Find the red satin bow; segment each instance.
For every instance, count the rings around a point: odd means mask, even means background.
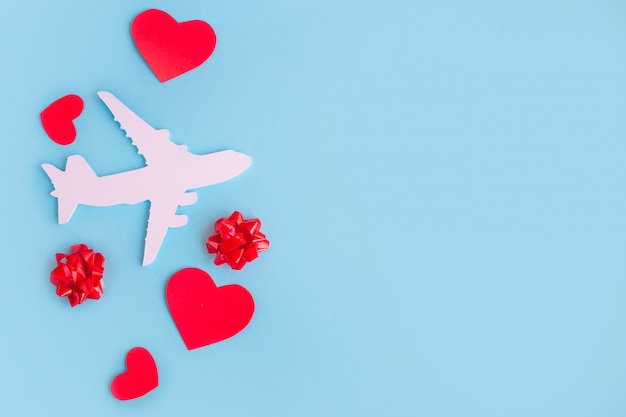
[[[230,217],[217,220],[215,224],[215,229],[216,233],[208,238],[206,246],[209,253],[215,253],[216,257],[214,261],[216,265],[228,264],[232,269],[241,270],[245,264],[257,258],[259,252],[263,251],[269,248],[269,242],[264,234],[259,231],[261,227],[261,223],[259,219],[251,219],[245,220],[240,212],[236,211]]]
[[[56,294],[60,297],[67,297],[72,307],[83,302],[86,298],[99,299],[103,293],[103,285],[101,281],[104,269],[103,264],[105,259],[101,253],[96,253],[83,244],[71,246],[71,254],[56,253],[57,266],[51,273],[50,278],[50,282],[57,287]]]

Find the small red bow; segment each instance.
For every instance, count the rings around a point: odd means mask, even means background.
[[[86,298],[99,299],[103,293],[103,285],[101,281],[104,269],[103,264],[105,259],[101,253],[96,253],[83,244],[71,246],[71,254],[56,253],[57,266],[51,273],[50,278],[50,282],[57,287],[56,294],[60,297],[67,297],[72,307],[83,302]]]
[[[214,261],[216,265],[228,264],[232,269],[241,270],[245,264],[257,258],[259,252],[263,251],[269,248],[269,242],[264,234],[259,231],[261,227],[261,223],[259,219],[251,219],[245,220],[240,212],[235,211],[229,218],[221,218],[215,222],[215,229],[216,233],[208,238],[206,246],[209,253],[215,253],[216,257]]]

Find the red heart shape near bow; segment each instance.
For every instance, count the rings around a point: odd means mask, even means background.
[[[82,113],[84,106],[83,100],[77,95],[70,94],[55,101],[40,113],[40,117],[42,125],[48,136],[56,143],[62,145],[67,145],[72,143],[76,137],[76,130],[73,121]]]
[[[115,377],[111,384],[110,390],[113,396],[119,400],[130,400],[144,395],[158,386],[158,373],[155,361],[149,351],[141,347],[135,347],[128,352],[126,359],[126,363],[127,371]]]
[[[175,273],[169,280],[166,290],[166,298],[169,310],[175,324],[188,350],[194,349],[218,342],[233,336],[245,328],[251,320],[255,308],[253,297],[244,287],[234,284],[217,287],[209,274],[202,270],[194,268],[186,268]]]
[[[216,36],[214,30],[207,22],[195,20],[179,23],[166,12],[154,8],[143,12],[136,16],[131,25],[131,33],[136,46],[139,52],[161,83],[165,82],[197,67],[207,60],[214,50],[216,43]]]

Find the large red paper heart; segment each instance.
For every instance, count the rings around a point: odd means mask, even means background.
[[[217,287],[209,274],[202,270],[194,268],[188,268],[176,272],[170,279],[167,285],[166,292],[167,303],[172,317],[188,350],[194,349],[218,342],[233,336],[246,327],[250,321],[254,312],[254,301],[252,296],[244,287],[234,284]]]
[[[131,28],[132,37],[139,52],[160,81],[164,82],[197,67],[207,60],[214,50],[216,43],[216,36],[214,30],[207,22],[195,20],[179,23],[166,12],[155,9],[149,9],[136,16],[132,23]]]
[[[53,102],[45,109],[41,112],[40,116],[43,127],[49,137],[58,144],[63,145],[71,144],[76,139],[76,130],[73,121],[81,114],[84,107],[83,101],[79,96],[71,94],[63,97]]]
[[[158,386],[158,373],[155,361],[149,351],[141,347],[135,347],[128,352],[126,360],[127,371],[115,377],[110,387],[112,395],[119,400],[130,400],[144,395]]]

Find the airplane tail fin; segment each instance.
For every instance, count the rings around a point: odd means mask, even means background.
[[[58,223],[63,224],[68,223],[79,203],[80,193],[90,179],[98,177],[81,155],[73,155],[67,158],[65,172],[50,164],[45,163],[41,165],[55,188],[51,195],[57,197],[58,201]]]

